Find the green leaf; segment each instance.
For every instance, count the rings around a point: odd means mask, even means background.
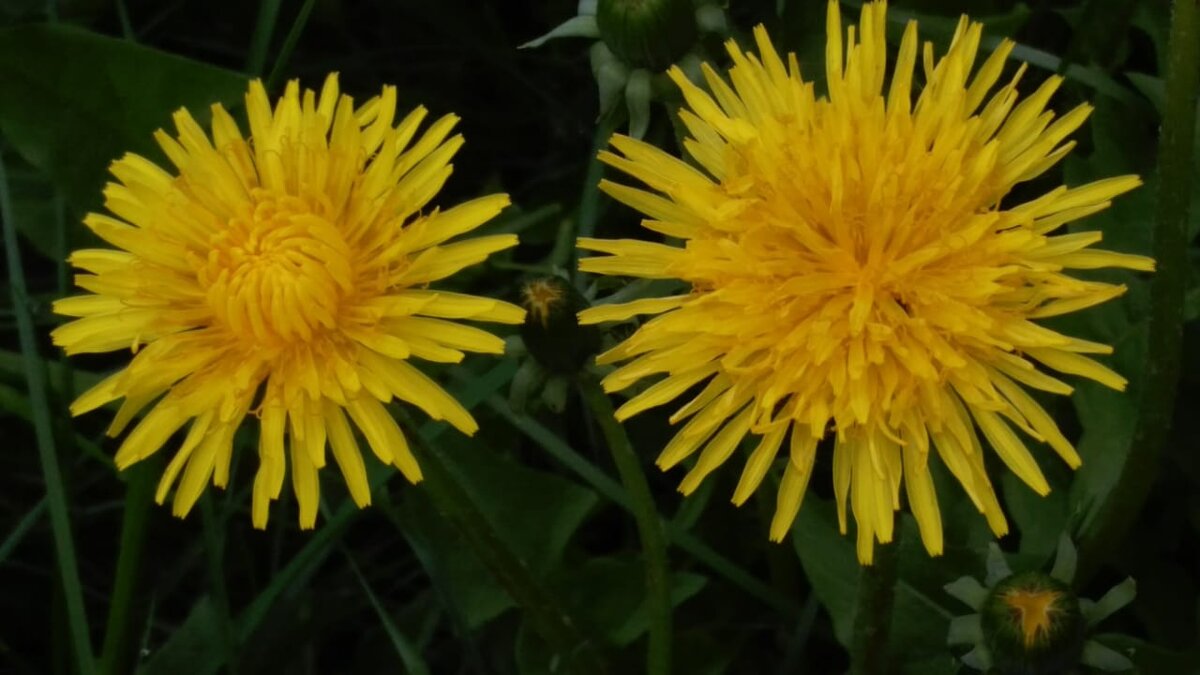
[[[1046,445],[1038,444],[1034,451],[1053,488],[1047,496],[1040,496],[1014,474],[1006,472],[999,477],[1006,507],[1006,512],[1020,537],[1020,553],[1047,560],[1057,548],[1059,537],[1068,520],[1070,471]]]
[[[405,535],[414,547],[421,546],[426,557],[421,561],[428,566],[427,572],[433,583],[440,586],[450,614],[461,617],[465,629],[474,630],[516,605],[471,550],[464,537],[448,522],[440,516],[426,495],[412,490],[398,509],[398,513],[407,525]]]
[[[809,582],[832,620],[836,639],[843,645],[849,645],[852,633],[859,572],[859,565],[851,540],[839,533],[836,516],[831,502],[807,495],[792,530],[794,544]]]
[[[590,627],[613,644],[621,647],[629,645],[646,633],[648,626],[645,598],[644,563],[633,557],[590,558],[583,566],[558,579],[556,583],[566,604],[576,609],[575,615],[591,623]],[[698,593],[707,583],[707,578],[697,574],[677,572],[671,575],[671,605],[677,606]]]
[[[627,510],[632,508],[623,487],[549,429],[530,416],[517,414],[501,397],[492,397],[487,402],[489,407],[540,446],[545,453],[581,478],[600,495]],[[693,558],[746,593],[785,614],[794,613],[797,608],[791,598],[779,595],[752,573],[720,554],[694,534],[678,523],[668,522],[666,526],[668,535],[672,542]]]
[[[172,675],[179,673],[213,672],[216,668],[212,657],[219,652],[222,636],[218,613],[210,597],[205,594],[196,602],[183,624],[173,631],[171,639],[157,651],[151,646],[149,661],[138,671],[139,675]],[[197,668],[198,663],[205,663],[205,667]]]
[[[648,628],[643,561],[631,556],[590,558],[579,567],[556,576],[551,583],[566,609],[583,624],[582,629],[588,635],[619,648],[627,647],[646,634]],[[519,631],[515,647],[517,662],[522,675],[546,675],[557,672],[552,654],[525,620]],[[697,574],[676,572],[671,574],[671,605],[676,607],[695,595],[707,584],[707,578]],[[679,672],[698,672],[690,669]]]
[[[890,641],[890,649],[895,660],[905,663],[915,660],[923,662],[945,656],[950,620],[956,616],[971,613],[943,590],[946,581],[977,571],[978,558],[973,550],[948,548],[943,556],[930,557],[920,540],[915,521],[906,514],[898,522],[901,550]]]
[[[246,78],[241,74],[132,43],[63,25],[27,25],[0,30],[0,128],[6,138],[29,163],[47,173],[77,207],[90,210],[99,204],[106,166],[127,151],[145,154],[153,151],[152,132],[169,124],[171,112],[183,106],[192,110],[203,124],[209,103],[237,101],[246,88]]]
[[[13,203],[15,223],[19,233],[39,254],[51,259],[59,258],[56,204],[53,186],[35,170],[27,169],[23,171],[13,170],[10,179],[11,195]]]
[[[923,660],[907,662],[901,666],[900,675],[955,675],[963,671],[961,661],[952,655],[947,654],[933,657]],[[966,672],[971,673],[976,672],[968,670]]]
[[[1081,384],[1073,398],[1084,430],[1077,447],[1084,460],[1071,487],[1070,494],[1071,511],[1076,531],[1087,531],[1119,478],[1127,457],[1136,419],[1136,407],[1133,400],[1120,392],[1114,392],[1094,384]]]
[[[544,575],[556,569],[571,538],[599,500],[594,492],[555,475],[521,466],[469,439],[447,437],[440,441],[435,451],[473,497],[496,531],[536,575]],[[411,490],[406,496],[404,511],[410,522],[416,523],[446,577],[454,602],[463,613],[470,629],[482,625],[514,604],[474,554],[463,553],[466,547],[460,535],[441,519],[421,491]]]
[[[1123,298],[1047,324],[1072,335],[1113,345],[1116,354],[1100,359],[1131,381],[1126,392],[1118,392],[1076,377],[1067,380],[1077,388],[1073,400],[1083,432],[1077,444],[1083,463],[1070,486],[1068,510],[1074,531],[1087,540],[1097,517],[1125,468],[1128,459],[1137,416],[1136,403],[1144,373],[1147,332],[1145,308],[1149,306],[1148,285],[1143,278],[1123,271],[1098,271],[1095,278],[1128,285],[1129,291]],[[1104,234],[1103,248],[1128,253],[1150,254],[1152,242],[1154,203],[1157,178],[1153,175],[1154,121],[1146,119],[1136,111],[1117,102],[1100,99],[1090,124],[1094,149],[1091,155],[1071,157],[1064,163],[1064,177],[1070,186],[1116,175],[1140,172],[1147,185],[1115,200],[1110,208],[1069,227],[1072,231],[1099,230]]]
[[[462,437],[450,437],[439,443],[440,456],[450,470],[457,475],[497,530],[508,542],[516,554],[523,558],[535,573],[546,573],[557,566],[569,540],[600,499],[594,492],[573,482],[552,474],[518,465],[480,442]]]

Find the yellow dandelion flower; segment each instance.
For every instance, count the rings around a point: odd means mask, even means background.
[[[727,45],[734,64],[726,80],[706,66],[707,94],[675,68],[669,73],[684,95],[685,148],[699,168],[637,140],[616,135],[602,160],[647,185],[649,190],[603,181],[606,193],[649,216],[642,226],[683,244],[581,238],[579,248],[609,254],[582,260],[579,269],[594,273],[684,280],[690,293],[589,309],[579,315],[586,324],[656,314],[625,341],[597,358],[600,364],[627,362],[603,380],[612,393],[653,375],[667,375],[620,406],[621,420],[705,386],[669,420],[686,423],[657,459],[664,470],[701,451],[679,489],[689,494],[750,435],[759,437],[732,500],[739,505],[758,487],[785,440],[790,437],[770,538],[783,539],[800,507],[820,439],[833,435],[833,484],[843,533],[848,503],[856,521],[859,560],[870,563],[875,541],[890,542],[902,483],[929,553],[942,552],[942,526],[927,459],[935,451],[999,536],[1008,528],[985,470],[977,429],[1006,464],[1039,494],[1050,487],[1017,430],[1052,447],[1072,468],[1082,461],[1046,411],[1022,387],[1069,395],[1071,387],[1045,371],[1083,376],[1120,390],[1126,380],[1086,355],[1111,353],[1111,347],[1060,334],[1035,322],[1118,297],[1125,287],[1073,278],[1068,270],[1110,267],[1152,271],[1152,259],[1093,249],[1101,232],[1054,233],[1061,225],[1104,209],[1112,198],[1141,184],[1137,176],[1121,176],[1074,188],[1058,187],[1024,204],[1001,202],[1014,186],[1046,171],[1074,147],[1066,138],[1086,120],[1091,108],[1084,104],[1059,117],[1045,107],[1062,80],[1053,76],[1021,102],[1016,89],[1025,68],[996,89],[1013,43],[1005,40],[972,74],[983,27],[962,17],[946,56],[935,61],[932,45],[919,46],[915,21],[907,25],[886,91],[885,2],[869,3],[843,37],[838,3],[828,3],[827,96],[817,96],[792,54],[781,60],[761,26],[754,31],[758,56]],[[912,81],[919,54],[926,84],[913,101]]]
[[[185,109],[174,114],[177,137],[159,130],[154,137],[176,169],[172,173],[132,153],[111,164],[114,181],[103,190],[109,214],[90,213],[84,224],[116,249],[82,249],[71,254],[78,286],[91,293],[56,301],[54,311],[77,319],[54,330],[52,339],[70,354],[132,350],[131,363],[79,397],[70,408],[76,416],[123,397],[108,434],[119,435],[138,412],[154,404],[123,441],[114,459],[120,469],[156,453],[176,431],[191,423],[158,486],[156,498],[161,504],[179,477],[172,511],[186,516],[208,482],[224,488],[228,479],[234,433],[248,414],[259,418],[259,467],[253,486],[252,520],[256,528],[266,527],[269,503],[280,495],[289,464],[302,528],[314,527],[319,499],[318,470],[325,466],[327,443],[357,505],[371,502],[363,460],[347,414],[377,457],[416,483],[421,472],[386,404],[395,397],[470,435],[478,428],[470,413],[408,359],[458,363],[467,351],[502,354],[504,341],[455,319],[521,324],[525,310],[496,300],[425,288],[518,242],[514,234],[448,242],[491,219],[510,202],[505,194],[490,195],[444,210],[425,208],[452,173],[451,159],[464,140],[451,132],[458,118],[448,114],[417,135],[427,110],[418,107],[398,122],[394,86],[356,108],[330,74],[319,95],[291,81],[273,110],[261,81],[251,83],[245,101],[250,130],[248,139],[222,105],[212,106],[211,138]]]

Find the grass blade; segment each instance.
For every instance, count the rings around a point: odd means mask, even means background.
[[[425,538],[417,534],[417,527],[412,526],[408,514],[401,512],[394,504],[383,502],[379,507],[395,527],[399,535],[403,537],[430,581],[439,604],[445,612],[458,645],[462,652],[463,672],[474,673],[487,673],[479,646],[470,631],[467,619],[461,608],[455,603],[448,577]]]
[[[280,79],[285,71],[292,54],[305,28],[312,10],[315,4],[315,0],[305,0],[298,13],[281,47],[273,67],[266,81],[267,90],[273,90],[278,86]]]
[[[346,559],[348,564],[376,613],[404,666],[409,675],[429,675],[429,670],[415,647],[403,634],[395,624],[376,595],[351,554],[343,547],[342,552]]]
[[[94,675],[95,664],[70,525],[70,516],[56,450],[47,397],[44,364],[38,353],[21,257],[17,238],[5,165],[0,154],[0,218],[3,222],[3,234],[13,303],[32,412],[36,440],[44,477],[53,535],[77,670],[83,675]]]
[[[142,462],[127,470],[128,479],[117,564],[99,667],[101,675],[117,675],[130,672],[134,654],[133,633],[130,622],[134,614],[136,594],[148,520],[157,462]]]
[[[562,229],[551,258],[555,266],[566,268],[572,280],[576,277],[578,250],[576,246],[576,237],[589,237],[594,235],[596,226],[606,206],[605,202],[599,189],[599,183],[604,174],[604,165],[598,158],[598,153],[608,146],[609,140],[623,119],[620,115],[610,114],[601,116],[594,133],[592,149],[576,218],[571,220],[569,226]]]
[[[262,75],[281,4],[281,0],[263,0],[260,7],[255,30],[249,50],[245,69],[248,74],[254,77],[258,77]]]
[[[46,498],[43,497],[27,512],[0,545],[0,566],[20,543],[31,528],[41,517],[46,509]]]

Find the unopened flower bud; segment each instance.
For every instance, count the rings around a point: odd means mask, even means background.
[[[573,374],[585,365],[586,361],[600,349],[601,333],[596,326],[580,326],[575,314],[588,306],[587,300],[567,281],[558,277],[544,277],[526,283],[522,289],[522,305],[529,311],[520,332],[528,352],[549,372],[559,374]]]
[[[657,71],[665,70],[687,52],[696,42],[698,35],[695,12],[692,0],[598,0],[596,17],[601,38],[616,55],[631,65]]]
[[[1079,664],[1084,645],[1086,625],[1078,598],[1066,583],[1041,572],[1034,571],[1015,574],[1001,581],[991,590],[981,609],[981,624],[984,640],[991,655],[993,672],[997,675],[1058,675],[1071,672]]]

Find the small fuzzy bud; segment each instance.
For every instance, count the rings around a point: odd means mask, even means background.
[[[522,338],[529,353],[549,372],[568,375],[576,372],[600,349],[601,333],[595,326],[580,326],[575,314],[588,306],[586,299],[567,281],[558,277],[546,277],[527,282],[522,289],[522,305],[529,311],[521,330]]]

